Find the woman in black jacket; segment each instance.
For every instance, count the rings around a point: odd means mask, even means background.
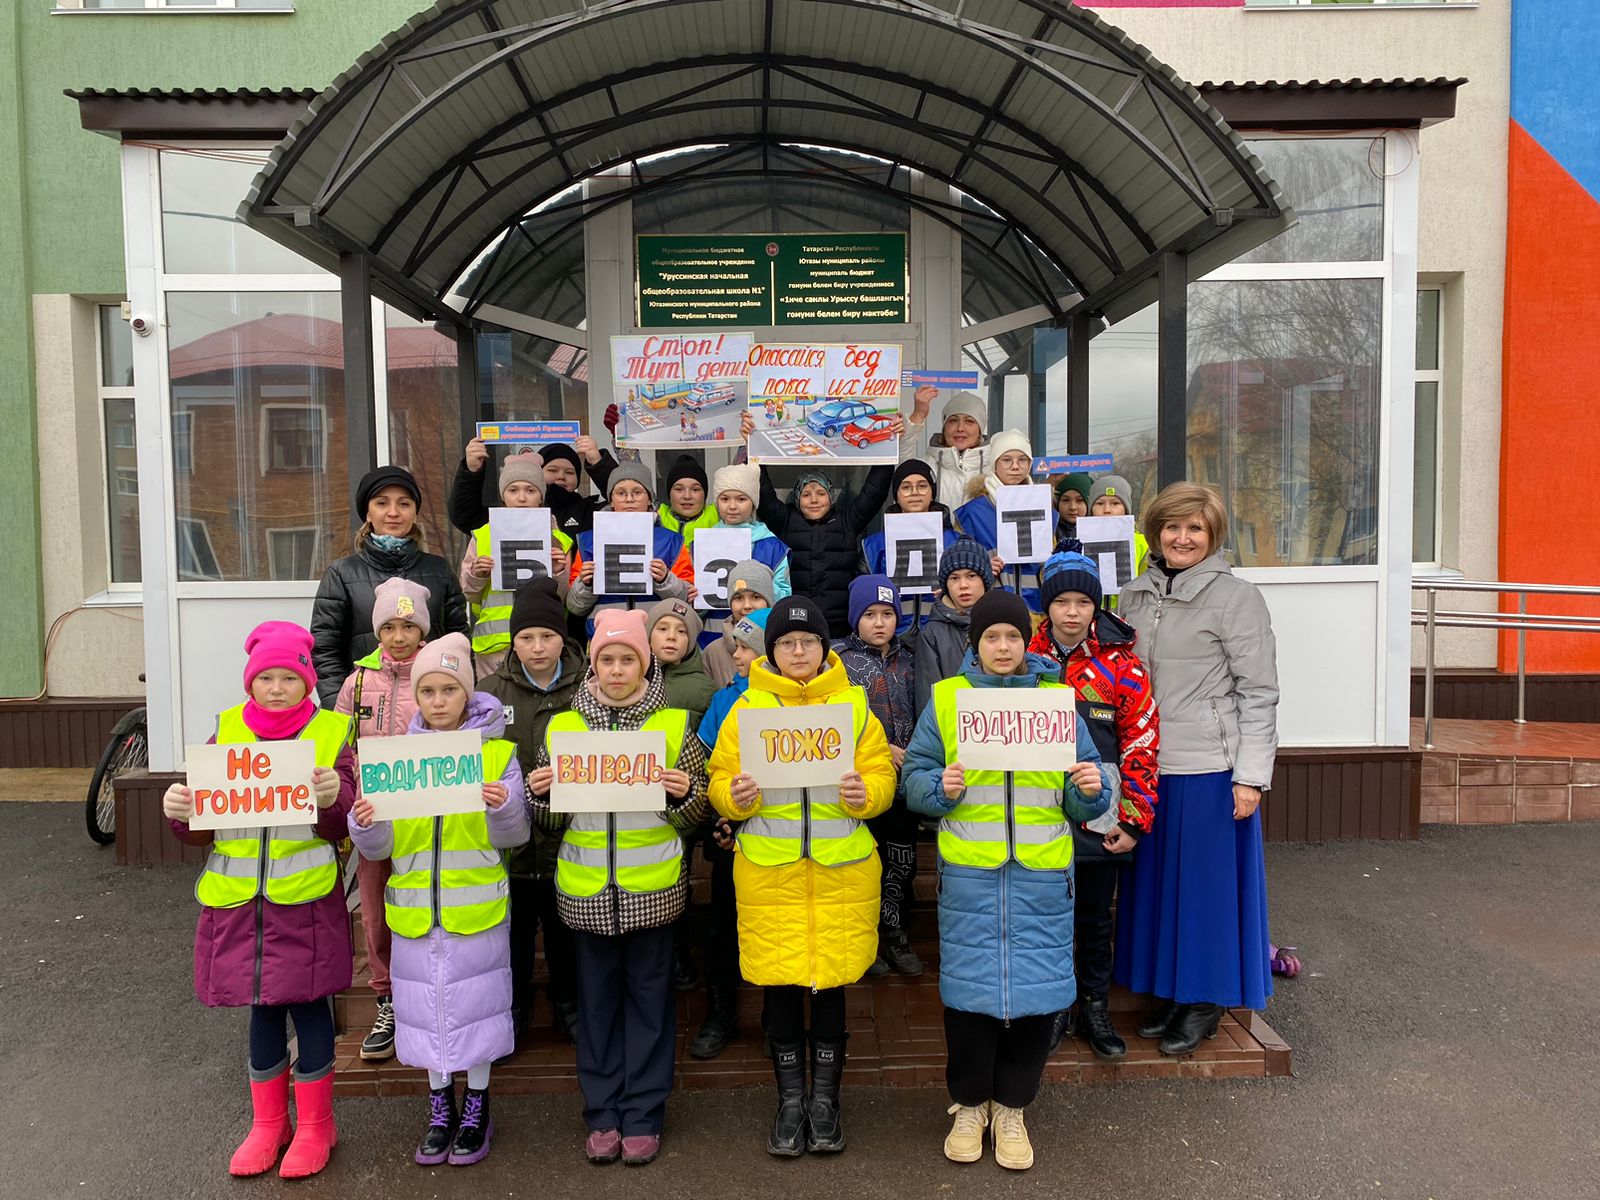
[[[379,644],[371,627],[376,587],[389,578],[402,577],[428,588],[431,629],[435,638],[455,631],[471,637],[468,605],[451,566],[443,557],[422,551],[417,516],[421,492],[409,470],[386,465],[364,475],[357,490],[356,507],[365,519],[356,537],[356,552],[332,563],[324,574],[313,603],[310,627],[314,640],[313,659],[318,678],[318,697],[323,708],[332,710],[342,684],[356,661],[376,649]]]

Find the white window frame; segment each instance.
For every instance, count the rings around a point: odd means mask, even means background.
[[[1417,367],[1414,373],[1415,384],[1433,383],[1435,388],[1434,457],[1434,532],[1432,557],[1425,559],[1414,559],[1414,566],[1424,570],[1437,569],[1442,565],[1442,546],[1441,526],[1444,509],[1444,484],[1445,424],[1444,413],[1445,399],[1444,357],[1445,339],[1445,302],[1444,285],[1423,283],[1418,286],[1418,293],[1433,292],[1438,298],[1438,318],[1436,324],[1435,369],[1427,370]]]
[[[206,551],[210,556],[211,562],[217,565],[217,574],[213,576],[202,575],[198,572],[193,573],[200,579],[220,579],[220,568],[213,544],[210,538],[208,526],[206,522],[197,518],[175,518],[172,523],[174,528],[174,544],[177,549],[177,527],[181,525],[189,529],[189,538],[192,544],[196,541],[195,532],[203,539]],[[175,570],[179,569],[179,558],[174,558]]]
[[[101,320],[101,309],[121,307],[118,303],[106,304],[95,305],[95,362],[100,451],[100,472],[104,497],[102,512],[106,524],[105,549],[105,592],[137,595],[142,589],[142,582],[113,581],[114,565],[112,561],[111,506],[115,494],[127,494],[113,488],[115,474],[111,466],[110,456],[113,449],[138,449],[137,386],[115,386],[106,384],[105,346]],[[106,426],[106,403],[113,400],[129,401],[135,403],[134,440],[132,447],[113,447]]]
[[[267,402],[260,405],[260,420],[258,434],[258,448],[259,472],[263,476],[276,472],[314,472],[324,470],[328,461],[329,431],[325,404],[311,401],[302,388],[263,386],[260,390],[263,395],[296,395],[304,398],[301,403]],[[274,467],[270,460],[271,454],[269,417],[273,411],[315,411],[319,428],[314,432],[320,444],[316,451],[318,462],[311,467]]]
[[[278,581],[277,556],[273,540],[274,535],[287,534],[303,534],[308,533],[312,534],[311,561],[315,563],[320,553],[321,528],[315,526],[293,526],[289,527],[274,527],[265,529],[268,564],[274,581]]]

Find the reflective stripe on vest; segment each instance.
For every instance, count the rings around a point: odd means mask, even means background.
[[[965,866],[996,869],[1012,858],[1026,868],[1037,870],[1063,870],[1071,865],[1073,846],[1071,830],[1062,808],[1065,774],[1061,772],[1026,771],[978,771],[966,770],[966,789],[958,805],[939,823],[938,850],[945,862]],[[931,697],[945,749],[947,765],[956,759],[957,691],[972,685],[963,675],[935,683]],[[1057,683],[1041,682],[1040,687],[1060,687]]]
[[[385,915],[390,930],[401,937],[421,938],[437,925],[454,934],[472,934],[498,926],[507,918],[509,886],[501,852],[490,843],[486,809],[437,817],[407,818],[393,822],[392,873],[385,889]],[[515,752],[515,744],[503,739],[485,739],[482,744],[484,781],[499,781]],[[519,803],[519,797],[508,797],[506,803]]]
[[[471,609],[473,624],[471,644],[475,654],[492,653],[507,649],[511,642],[510,623],[513,597],[511,592],[491,591],[484,595],[482,603],[472,602]],[[479,557],[490,557],[490,526],[484,525],[476,530],[473,536]],[[572,539],[552,524],[552,541],[565,552],[571,552]]]
[[[779,866],[807,858],[825,866],[836,866],[864,860],[872,854],[877,844],[864,824],[838,804],[836,786],[763,790],[761,808],[740,826],[737,838],[740,850],[754,866]],[[869,712],[863,688],[854,685],[825,701],[833,704],[847,699],[853,707],[855,736],[859,742]],[[774,696],[770,702],[754,699],[773,695],[752,689],[746,691],[747,706],[775,707],[780,705]]]
[[[263,891],[268,902],[284,905],[306,904],[330,893],[338,882],[338,865],[334,847],[316,835],[313,824],[215,830],[205,868],[195,886],[196,900],[210,908],[232,908],[246,904]],[[319,709],[297,737],[314,742],[316,765],[332,768],[350,736],[351,718]],[[247,744],[260,741],[244,722],[242,704],[219,714],[216,741],[218,745]]]
[[[572,813],[558,854],[556,885],[561,892],[580,899],[597,895],[611,882],[627,892],[638,894],[668,890],[678,882],[684,849],[675,829],[658,813],[644,812]],[[648,716],[641,728],[665,733],[667,767],[675,768],[687,733],[688,714],[682,709],[662,709]],[[580,713],[570,709],[552,717],[546,736],[558,732],[584,732],[590,729]]]

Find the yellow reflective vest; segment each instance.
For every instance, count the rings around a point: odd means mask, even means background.
[[[659,812],[572,813],[558,854],[556,886],[562,893],[579,899],[596,896],[610,883],[635,894],[668,890],[678,882],[684,849],[675,829]],[[662,709],[650,714],[640,729],[664,732],[668,769],[676,767],[688,729],[688,714],[682,709]],[[580,713],[569,709],[551,718],[546,737],[557,732],[587,732],[590,728]]]
[[[471,602],[473,625],[471,642],[474,653],[479,655],[506,650],[511,643],[510,624],[513,597],[511,592],[491,590],[483,594],[483,603]],[[491,544],[489,525],[484,525],[474,532],[475,546],[479,557],[489,557]],[[552,524],[552,539],[563,551],[570,554],[573,543],[571,538]]]
[[[306,904],[330,893],[338,881],[338,862],[333,846],[316,835],[312,824],[260,828],[218,829],[215,833],[206,864],[195,888],[196,899],[205,907],[236,908],[262,894],[272,903],[284,905]],[[316,765],[332,768],[350,736],[350,717],[319,709],[297,737],[314,742]],[[243,720],[243,703],[219,714],[216,741],[220,745],[249,744],[260,740]]]
[[[422,938],[436,925],[453,934],[472,934],[495,927],[505,921],[508,911],[509,884],[501,852],[490,843],[486,810],[479,809],[472,812],[395,820],[393,824],[392,873],[385,889],[385,914],[390,930],[401,937]],[[515,753],[515,743],[502,739],[485,739],[482,743],[483,777],[486,782],[500,779]],[[505,803],[521,803],[523,798],[510,795]]]
[[[952,864],[982,868],[998,868],[1011,859],[1033,870],[1064,870],[1072,864],[1073,844],[1071,829],[1062,807],[1066,778],[1064,772],[1032,771],[977,771],[969,769],[965,772],[966,788],[956,807],[940,823],[937,842],[941,859]],[[957,692],[972,685],[964,675],[935,682],[931,696],[948,764],[956,760]],[[1040,687],[1062,687],[1057,683],[1046,681]]]

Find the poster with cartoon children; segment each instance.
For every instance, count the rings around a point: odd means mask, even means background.
[[[747,332],[684,332],[667,335],[616,336],[611,339],[613,392],[619,413],[616,435],[618,446],[634,450],[700,447],[738,441],[747,393],[746,379],[752,335]]]
[[[896,344],[796,344],[757,343],[749,349],[750,416],[753,428],[749,444],[749,461],[761,463],[835,462],[846,464],[895,463],[898,459],[901,418],[901,347]]]

